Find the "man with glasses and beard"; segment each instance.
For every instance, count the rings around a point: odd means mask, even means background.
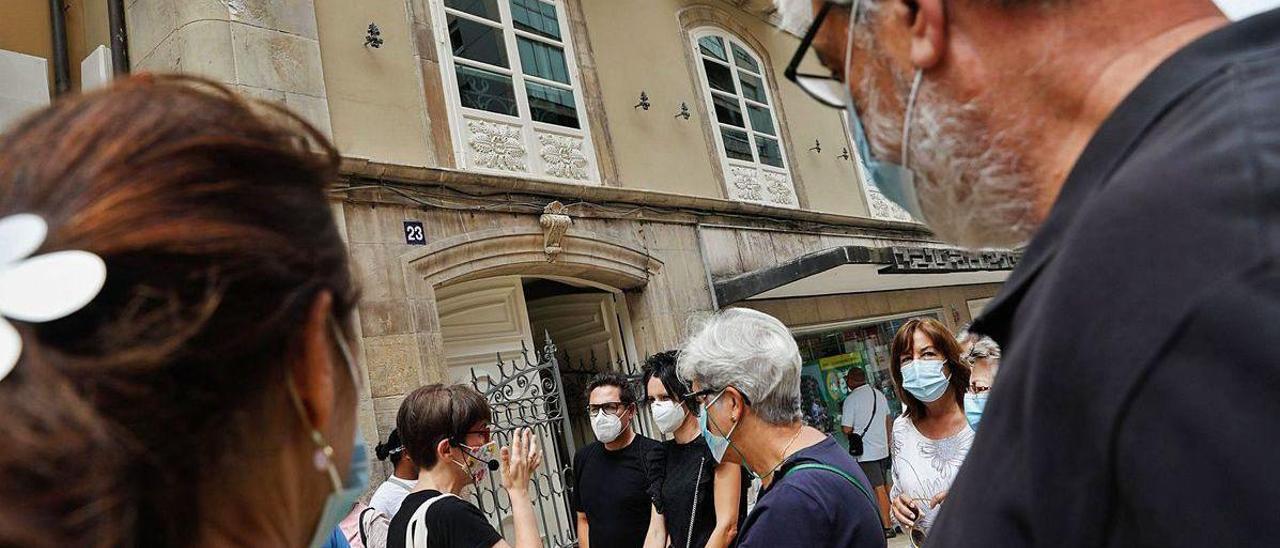
[[[666,540],[660,516],[652,505],[648,492],[647,458],[659,442],[634,432],[633,421],[637,411],[636,390],[627,378],[617,373],[601,373],[592,378],[586,389],[588,419],[598,441],[578,450],[573,459],[574,484],[570,499],[577,516],[577,529],[580,548],[661,548]]]
[[[975,444],[948,495],[947,506],[930,536],[930,546],[1238,546],[1280,536],[1280,476],[1247,472],[1271,469],[1280,448],[1273,421],[1280,413],[1280,365],[1265,342],[1280,340],[1280,76],[1280,9],[1230,25],[1210,0],[778,0],[785,21],[812,14],[812,24],[785,74],[817,100],[844,110],[869,179],[944,240],[968,247],[1026,247],[1019,265],[973,328],[994,338],[1005,349],[1003,374],[986,407]],[[1232,409],[1228,428],[1224,424],[1217,409]]]

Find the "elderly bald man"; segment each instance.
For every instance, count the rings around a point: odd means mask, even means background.
[[[929,539],[930,546],[1239,546],[1280,539],[1280,474],[1271,473],[1280,454],[1280,361],[1269,347],[1280,338],[1280,60],[1280,12],[1271,11],[1231,25],[1209,0],[863,0],[859,3],[782,0],[783,13],[812,12],[816,21],[786,74],[819,101],[845,109],[870,176],[886,195],[925,221],[942,239],[968,246],[1027,246],[1020,264],[973,328],[991,336],[1006,350],[1000,381],[993,389],[974,445]]]

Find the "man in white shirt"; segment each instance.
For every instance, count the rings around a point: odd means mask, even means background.
[[[851,443],[856,447],[853,436],[861,436],[863,452],[859,455],[851,452],[875,489],[882,522],[887,537],[895,536],[888,515],[889,502],[886,484],[890,462],[889,443],[892,424],[887,398],[879,391],[867,384],[865,371],[855,366],[846,375],[846,383],[850,391],[843,403],[841,424],[843,432],[851,438]]]

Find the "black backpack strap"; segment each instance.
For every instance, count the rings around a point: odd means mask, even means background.
[[[844,478],[866,497],[871,504],[873,508],[877,508],[878,504],[868,489],[859,482],[855,477],[841,469],[830,465],[816,462],[805,462],[791,467],[784,473],[784,477],[798,470],[811,469],[825,470],[836,474]]]
[[[361,511],[358,520],[358,530],[362,545],[368,547],[368,541],[365,523],[365,519],[369,512],[373,511],[375,512],[378,510],[372,507],[368,507]]]

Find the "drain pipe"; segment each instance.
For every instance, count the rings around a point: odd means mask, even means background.
[[[125,18],[124,0],[107,0],[110,31],[110,47],[113,71],[116,76],[128,74],[130,69]]]
[[[65,13],[62,0],[50,0],[49,4],[51,27],[54,73],[55,95],[61,95],[70,91],[71,79]]]

